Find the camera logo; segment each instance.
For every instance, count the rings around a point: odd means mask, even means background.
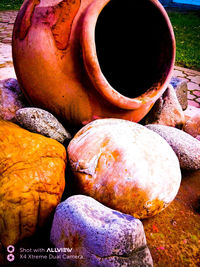
[[[9,245],[7,248],[7,252],[9,253],[7,256],[7,260],[10,262],[14,261],[15,257],[13,254],[15,250],[15,247],[13,245]]]

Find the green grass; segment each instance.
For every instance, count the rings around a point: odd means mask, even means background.
[[[176,64],[183,67],[195,69],[200,71],[200,10],[196,11],[180,11],[168,10],[168,14],[172,23],[174,29],[176,40]],[[18,10],[22,4],[24,0],[0,0],[0,10]]]
[[[181,12],[167,11],[174,29],[176,40],[176,65],[183,66],[181,67],[191,68],[200,71],[200,10],[198,11],[187,11]]]
[[[23,2],[23,0],[0,0],[0,11],[7,10],[18,10],[21,6]]]

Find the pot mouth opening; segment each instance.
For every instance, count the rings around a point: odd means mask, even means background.
[[[89,75],[97,90],[107,98],[112,96],[114,89],[115,96],[119,94],[118,99],[116,96],[113,103],[117,101],[119,107],[119,103],[124,98],[127,106],[133,106],[133,102],[144,102],[144,99],[154,98],[157,91],[163,91],[166,87],[170,79],[174,63],[175,53],[175,41],[172,27],[167,14],[161,4],[152,0],[145,0],[135,1],[125,0],[123,1],[105,0],[103,5],[96,7],[90,7],[93,14],[93,38],[84,39],[88,42],[89,49],[84,56],[84,62]],[[91,25],[88,29],[84,29],[87,36],[86,30],[90,31]],[[92,55],[88,56],[90,47]],[[110,89],[110,94],[105,91]],[[90,40],[94,43],[90,45]],[[91,22],[89,18],[87,23]]]
[[[169,72],[172,56],[172,47],[168,28],[162,15],[151,2],[142,0],[138,1],[127,1],[110,1],[101,12],[97,20],[95,32],[95,38],[97,57],[103,74],[113,88],[123,95],[131,98],[135,98],[143,94],[148,90],[158,84],[163,84]]]

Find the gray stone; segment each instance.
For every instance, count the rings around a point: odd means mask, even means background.
[[[18,110],[16,113],[16,118],[19,124],[26,129],[33,132],[38,133],[56,140],[62,143],[63,143],[65,139],[69,139],[72,137],[71,136],[65,129],[59,121],[50,113],[44,110],[37,108],[25,108]]]
[[[174,87],[176,94],[176,95],[181,106],[183,110],[186,110],[188,106],[188,98],[187,100],[188,88],[187,83],[186,81],[181,79],[177,77],[172,77],[171,82],[170,80],[170,84]]]
[[[15,115],[16,111],[26,106],[26,101],[21,91],[17,81],[16,79],[10,78],[11,79],[1,80],[0,83],[0,119],[6,120],[9,121],[16,122]]]
[[[128,266],[153,266],[151,255],[146,243],[146,239],[141,221],[133,217],[111,209],[103,205],[90,197],[81,195],[77,195],[69,198],[58,205],[55,213],[51,231],[51,241],[56,248],[72,248],[72,252],[64,255],[61,253],[56,254],[61,258],[58,260],[59,266],[80,266],[86,267],[103,266],[107,267]],[[76,255],[80,258],[73,259],[72,255]],[[68,260],[66,256],[71,256]]]
[[[169,144],[172,148],[176,154],[179,160],[181,168],[189,170],[196,170],[200,169],[200,141],[196,139],[190,135],[181,130],[172,127],[160,125],[146,125],[147,128],[157,133],[165,139]]]
[[[170,126],[180,128],[182,128],[185,122],[185,117],[181,106],[178,100],[175,92],[172,85],[169,85],[168,87],[161,97],[157,100],[152,109],[147,115],[144,120],[145,124],[157,124]]]

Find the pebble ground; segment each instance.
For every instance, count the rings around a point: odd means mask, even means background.
[[[11,46],[13,25],[18,11],[2,11],[0,14],[0,80],[8,78],[16,78],[13,66],[12,59],[12,51]],[[174,76],[178,77],[181,79],[186,81],[188,86],[188,101],[189,105],[193,106],[200,109],[200,72],[176,66],[174,68]]]

